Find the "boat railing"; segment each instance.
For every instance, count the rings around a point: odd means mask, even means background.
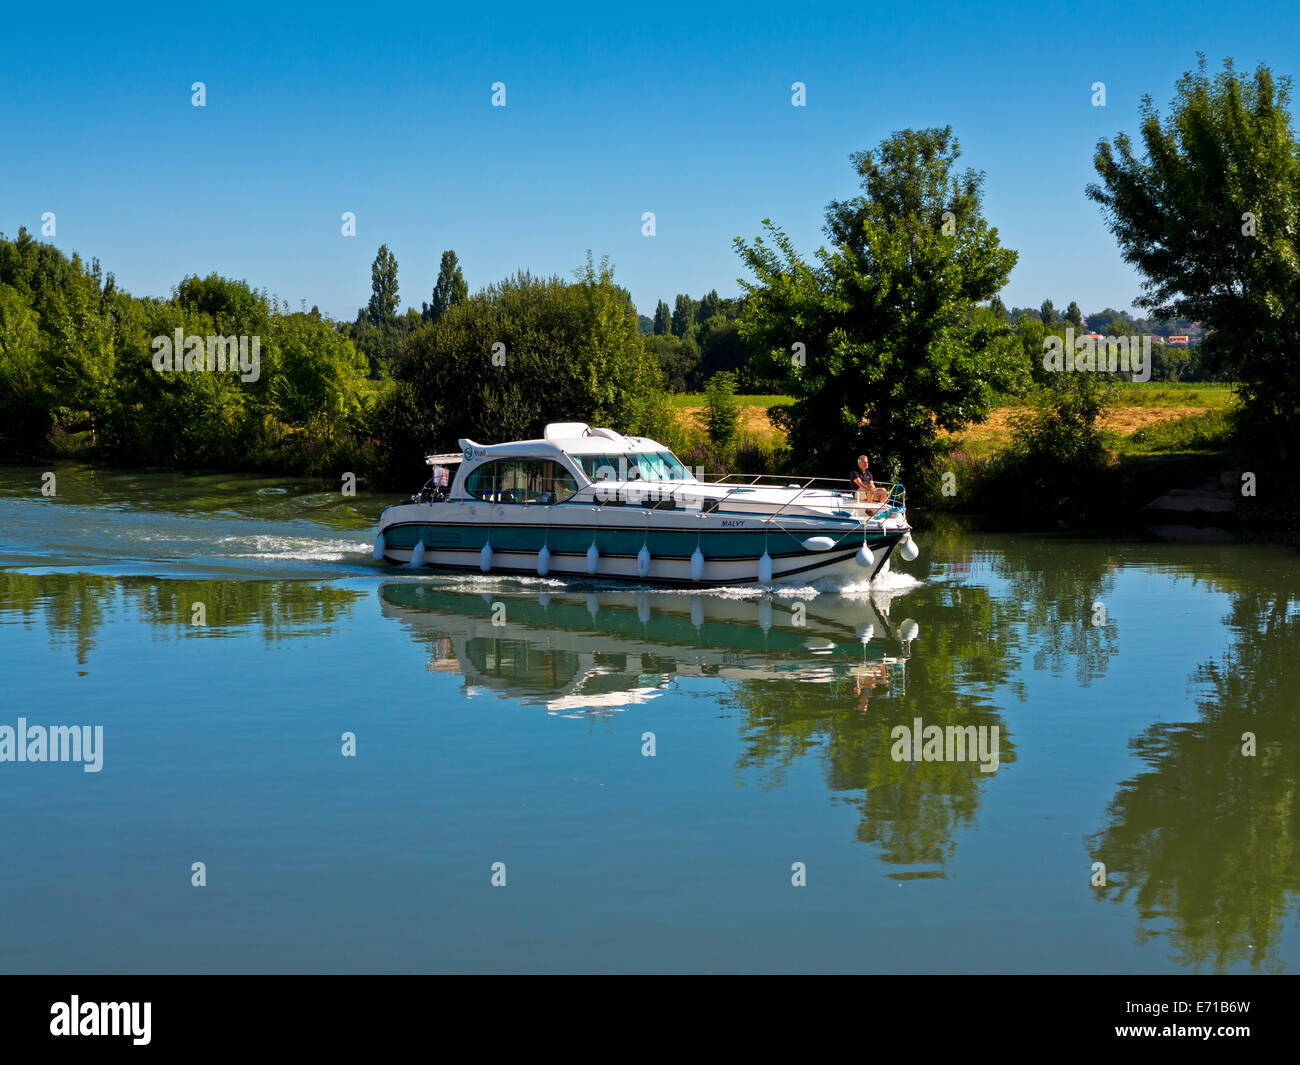
[[[650,491],[655,494],[658,508],[669,500],[675,507],[679,494],[687,498],[686,509],[701,509],[706,513],[722,509],[735,497],[758,488],[794,490],[794,494],[770,513],[761,515],[765,523],[771,523],[810,494],[832,492],[841,497],[847,511],[868,510],[867,519],[880,520],[905,514],[905,489],[901,483],[875,482],[876,487],[888,492],[884,502],[869,503],[856,499],[857,491],[848,479],[817,477],[792,478],[788,475],[731,473],[711,476],[706,474],[703,480],[677,481],[670,490],[657,481]],[[694,486],[727,487],[725,494],[718,498],[692,499]],[[625,503],[616,493],[607,499],[596,482],[593,502],[598,506]]]
[[[848,479],[823,477],[791,478],[787,475],[767,474],[730,473],[714,475],[700,483],[718,486],[731,486],[731,490],[718,501],[718,509],[739,492],[758,487],[796,489],[795,494],[764,519],[772,521],[810,492],[834,491],[838,495],[843,493],[849,506],[856,507],[863,502],[856,498],[858,491]],[[906,492],[901,482],[873,482],[877,488],[887,491],[886,500],[882,503],[866,503],[865,507],[881,507],[868,516],[881,519],[905,513]]]

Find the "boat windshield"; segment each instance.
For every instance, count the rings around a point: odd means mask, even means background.
[[[691,481],[695,480],[686,466],[670,451],[654,452],[571,455],[591,481],[612,480]]]

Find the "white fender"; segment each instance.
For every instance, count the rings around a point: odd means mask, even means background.
[[[758,581],[765,584],[771,583],[773,576],[773,563],[771,558],[766,550],[759,559],[758,570]]]
[[[648,593],[643,592],[638,594],[636,599],[638,620],[643,624],[649,623],[652,615],[650,597]]]
[[[647,546],[643,545],[637,557],[637,575],[643,578],[648,577],[651,559],[651,556]]]
[[[597,618],[600,607],[600,602],[597,594],[593,593],[588,593],[586,597],[586,603],[589,613],[593,620]]]
[[[549,548],[545,545],[538,552],[536,568],[539,576],[548,576],[550,565],[550,555]]]
[[[493,550],[490,543],[486,543],[481,551],[480,560],[480,570],[485,573],[490,572],[492,568]]]
[[[813,536],[802,541],[802,545],[806,550],[817,551],[825,551],[835,547],[835,542],[831,537],[825,536]]]
[[[859,627],[858,632],[858,636],[863,644],[869,643],[874,635],[874,626],[869,623]]]
[[[418,568],[423,566],[425,561],[425,546],[422,540],[417,540],[409,563],[411,568]]]
[[[919,547],[909,534],[904,540],[899,548],[899,552],[903,559],[907,561],[913,561],[919,556]]]
[[[590,575],[596,575],[599,563],[599,552],[594,540],[586,554],[586,572]]]
[[[374,544],[373,555],[374,561],[382,561],[384,557],[386,545],[385,538],[382,532],[375,537]]]
[[[772,628],[772,600],[764,598],[758,603],[758,621],[761,631],[767,633]]]
[[[692,598],[690,605],[690,619],[693,625],[697,628],[703,627],[704,619],[703,601],[698,595]]]
[[[704,557],[698,545],[690,559],[690,576],[693,581],[697,581],[702,580],[704,564]]]
[[[919,634],[919,626],[915,621],[910,619],[904,619],[899,628],[899,634],[902,640],[910,642],[916,639]]]
[[[864,542],[856,556],[856,562],[865,568],[871,568],[874,564],[874,555],[868,545]]]

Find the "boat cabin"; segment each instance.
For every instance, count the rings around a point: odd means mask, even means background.
[[[442,496],[430,496],[466,502],[476,500],[493,503],[551,505],[565,502],[586,487],[602,482],[695,482],[688,468],[665,446],[648,438],[625,436],[607,428],[592,427],[584,423],[551,423],[546,426],[543,439],[483,446],[465,438],[459,441],[463,451],[458,455],[430,455],[425,460],[436,470],[447,472],[454,465],[457,469],[453,483]]]

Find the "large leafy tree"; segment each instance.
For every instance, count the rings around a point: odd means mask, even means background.
[[[1197,71],[1182,75],[1168,115],[1162,117],[1147,96],[1141,104],[1141,155],[1125,133],[1099,143],[1094,162],[1101,181],[1088,186],[1088,196],[1100,205],[1125,259],[1143,274],[1143,292],[1136,304],[1153,309],[1155,316],[1200,321],[1209,329],[1203,347],[1209,368],[1234,377],[1248,422],[1280,441],[1283,459],[1300,447],[1300,361],[1296,352],[1300,331],[1300,147],[1290,121],[1290,79],[1276,80],[1262,63],[1250,78],[1238,74],[1230,60],[1212,78],[1202,56]]]
[[[1003,246],[981,213],[982,174],[955,170],[960,149],[949,128],[898,131],[873,150],[851,156],[863,194],[828,205],[825,230],[833,247],[819,249],[813,261],[802,258],[784,232],[765,220],[768,239],[736,240],[737,250],[756,279],[742,284],[749,295],[741,319],[741,335],[790,367],[788,385],[796,401],[778,414],[803,465],[829,471],[844,468],[860,450],[872,456],[876,469],[912,475],[935,456],[943,430],[957,430],[987,415],[995,392],[1013,373],[1016,346],[1004,322],[985,305],[1002,288],[1018,257]]]

